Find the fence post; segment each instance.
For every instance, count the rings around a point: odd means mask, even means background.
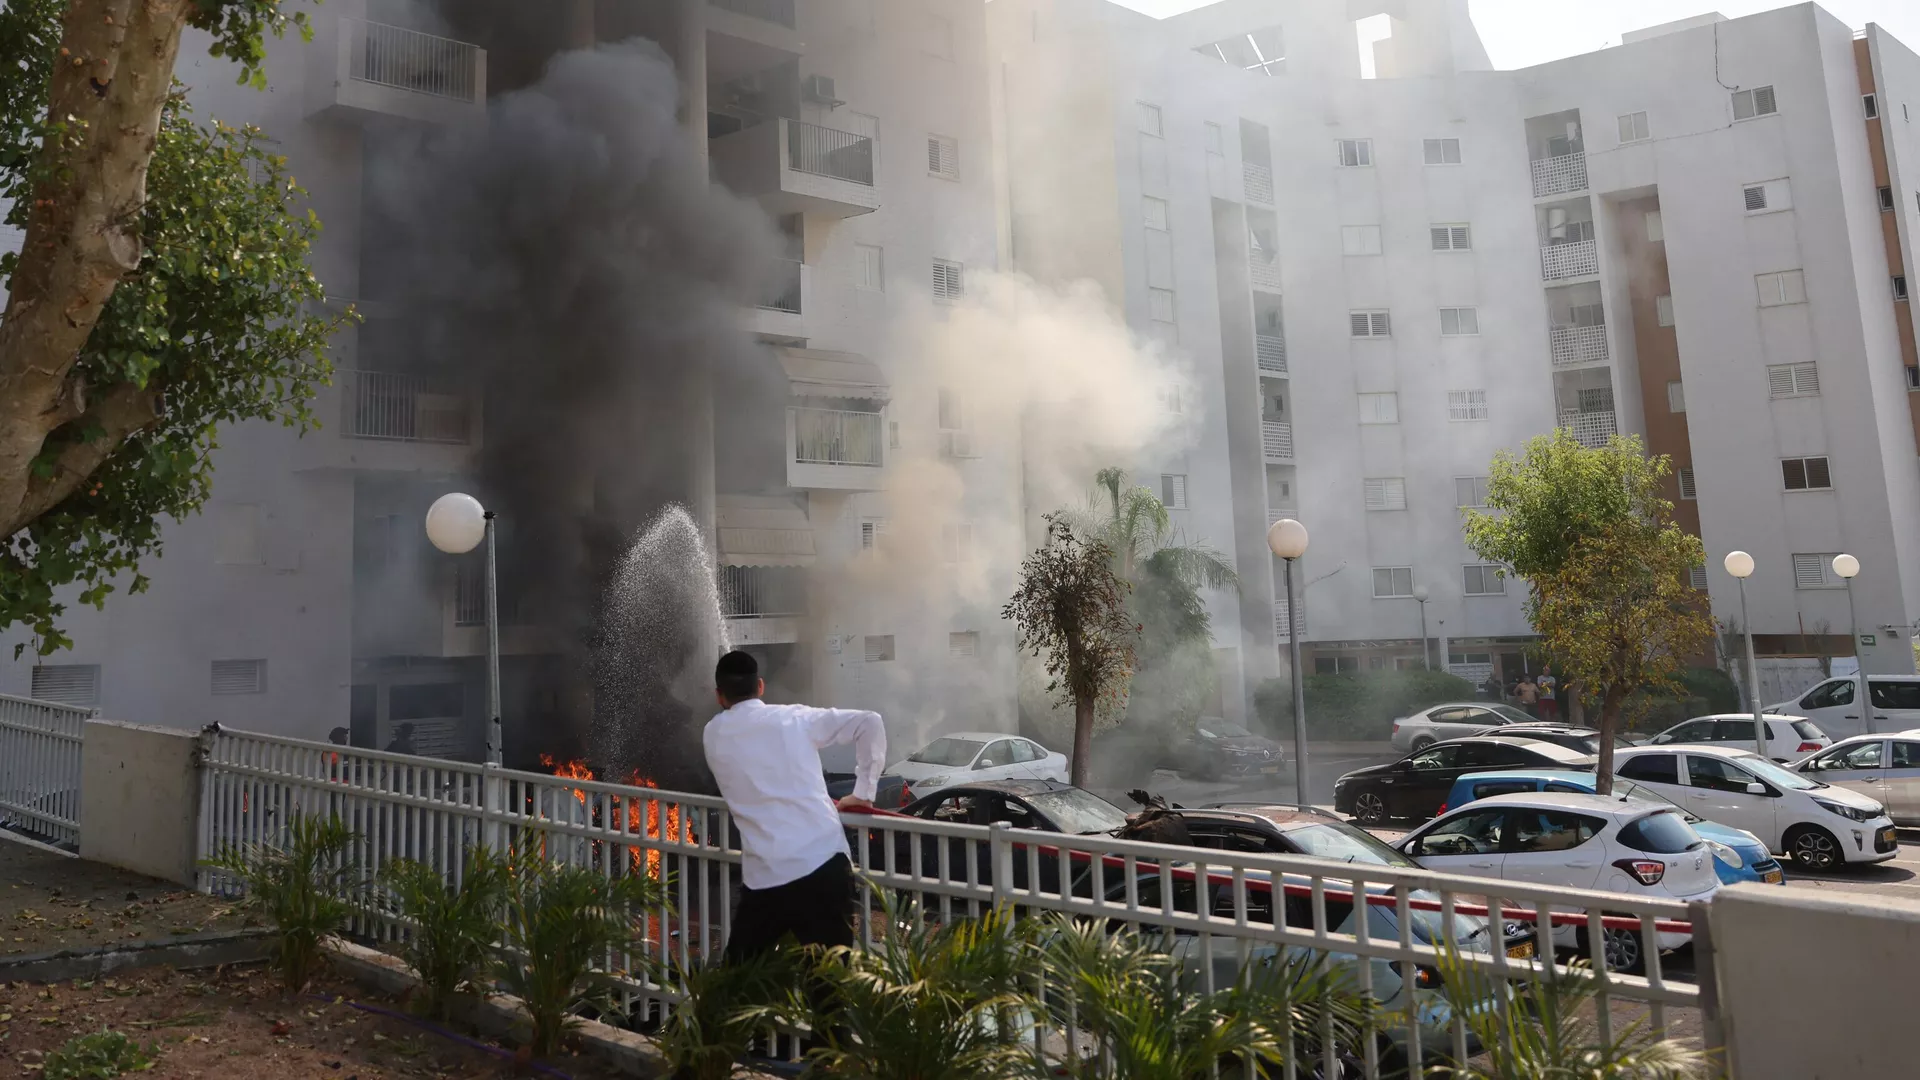
[[[500,816],[504,810],[504,779],[500,774],[502,766],[492,761],[482,765],[481,784],[481,807],[482,813],[481,844],[491,854],[502,854],[504,845],[500,841],[501,828]]]
[[[988,841],[992,879],[991,885],[996,908],[1009,904],[1012,895],[1013,852],[1010,834],[1012,830],[1007,822],[994,822],[989,827]]]
[[[1692,929],[1691,935],[1699,1006],[1702,1018],[1702,1032],[1704,1048],[1711,1060],[1711,1075],[1719,1079],[1731,1075],[1731,1064],[1719,999],[1709,903],[1693,902],[1688,905]]]

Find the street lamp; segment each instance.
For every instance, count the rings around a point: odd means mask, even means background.
[[[1859,572],[1860,564],[1857,558],[1843,552],[1832,559],[1832,567],[1835,573],[1845,581],[1849,605],[1849,626],[1856,666],[1856,701],[1862,712],[1864,731],[1870,733],[1875,731],[1869,694],[1870,690],[1860,652],[1860,636],[1858,631],[1852,582]]]
[[[1430,597],[1430,593],[1425,585],[1416,585],[1413,590],[1412,595],[1419,605],[1421,631],[1422,665],[1422,670],[1431,670],[1429,657],[1427,627],[1425,616],[1425,607]]]
[[[1756,750],[1764,760],[1767,756],[1762,709],[1757,681],[1757,667],[1754,655],[1753,634],[1747,610],[1745,591],[1745,581],[1755,570],[1755,562],[1751,554],[1737,550],[1726,554],[1723,564],[1728,573],[1735,578],[1739,586],[1742,625],[1745,644],[1748,689],[1751,699]]]
[[[436,500],[426,514],[425,527],[430,542],[442,552],[458,555],[469,553],[484,540],[486,547],[486,621],[488,644],[488,707],[487,762],[498,766],[502,760],[499,641],[496,578],[496,533],[494,512],[485,509],[477,499],[462,493],[449,493]]]
[[[1271,551],[1284,562],[1287,631],[1289,641],[1290,671],[1293,699],[1296,787],[1297,800],[1302,805],[1309,805],[1307,733],[1304,706],[1304,679],[1301,667],[1300,645],[1293,582],[1294,564],[1307,550],[1309,539],[1308,532],[1304,525],[1292,518],[1282,518],[1271,525],[1267,533],[1267,540]]]

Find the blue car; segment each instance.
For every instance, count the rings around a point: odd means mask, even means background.
[[[1595,794],[1595,774],[1571,770],[1515,769],[1469,773],[1458,778],[1436,816],[1478,799],[1505,794],[1542,791]],[[1753,834],[1699,818],[1681,808],[1682,812],[1714,852],[1716,872],[1721,883],[1752,882],[1784,884],[1784,872],[1765,845]],[[1615,797],[1670,806],[1677,805],[1655,791],[1616,775],[1611,790]]]

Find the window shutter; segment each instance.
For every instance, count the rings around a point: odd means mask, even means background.
[[[877,551],[881,545],[880,537],[886,532],[886,522],[882,519],[871,519],[861,522],[861,550],[866,551]]]
[[[1804,459],[1782,459],[1783,485],[1788,490],[1804,490],[1807,486],[1807,474]]]
[[[1700,566],[1689,569],[1689,584],[1691,588],[1704,591],[1708,588],[1708,578],[1706,566]]]
[[[238,660],[214,660],[211,665],[211,692],[215,695],[261,694],[266,692],[266,661],[262,659],[242,659]]]
[[[1687,467],[1680,467],[1677,471],[1678,484],[1680,497],[1685,500],[1692,500],[1697,498],[1697,490],[1695,485],[1694,470],[1689,466]]]
[[[1167,509],[1187,509],[1187,476],[1183,474],[1161,474],[1161,501]]]
[[[1372,336],[1389,336],[1390,332],[1389,315],[1386,311],[1375,311],[1370,314],[1370,328]]]
[[[1449,230],[1443,226],[1430,227],[1431,243],[1432,250],[1444,251],[1449,249],[1448,234]]]
[[[1399,422],[1396,393],[1370,393],[1359,395],[1360,409],[1360,422],[1367,424],[1394,424]]]
[[[1768,368],[1770,396],[1774,398],[1783,398],[1796,396],[1794,365],[1775,365]]]
[[[1470,227],[1466,225],[1456,225],[1450,227],[1452,249],[1456,251],[1463,251],[1470,250],[1471,245],[1470,238]]]
[[[949,632],[949,646],[950,658],[972,658],[977,656],[979,652],[980,634],[976,631]]]
[[[1667,394],[1669,401],[1669,412],[1674,413],[1682,413],[1686,411],[1683,382],[1679,380],[1667,382]]]
[[[1353,337],[1364,337],[1369,335],[1369,317],[1367,312],[1351,312],[1350,317],[1350,332]]]
[[[1774,87],[1769,85],[1756,88],[1752,91],[1754,115],[1766,115],[1775,113],[1777,109]]]
[[[1168,205],[1165,200],[1150,196],[1143,196],[1144,222],[1146,228],[1158,231],[1166,231],[1168,227]]]
[[[1825,457],[1815,457],[1805,459],[1806,482],[1809,489],[1825,489],[1832,487],[1829,463],[1829,459]]]
[[[962,263],[936,258],[933,263],[933,292],[936,300],[951,300],[964,296],[964,267]]]
[[[100,670],[99,665],[36,665],[31,672],[30,696],[36,699],[83,707],[98,706]]]
[[[1819,554],[1794,554],[1792,558],[1796,588],[1819,588],[1825,586],[1825,560]]]
[[[1768,204],[1766,189],[1764,185],[1752,185],[1744,188],[1743,192],[1746,211],[1756,211],[1766,209]]]
[[[1656,321],[1660,327],[1673,327],[1675,323],[1673,303],[1671,295],[1665,294],[1656,297]]]
[[[1404,478],[1396,477],[1370,478],[1364,480],[1364,496],[1366,509],[1372,511],[1383,511],[1404,510],[1406,506],[1405,485]]]

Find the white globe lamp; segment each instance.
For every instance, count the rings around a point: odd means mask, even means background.
[[[458,555],[473,551],[486,537],[486,514],[481,502],[465,493],[449,493],[436,500],[427,513],[425,527],[430,542],[442,552]]]

